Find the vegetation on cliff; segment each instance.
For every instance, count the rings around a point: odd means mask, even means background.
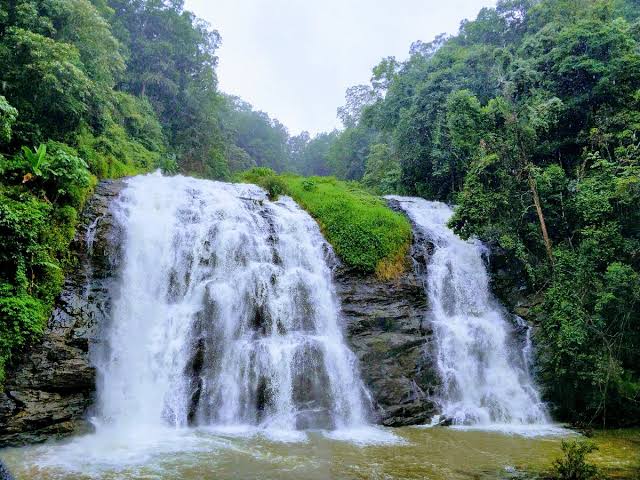
[[[272,169],[256,168],[239,175],[240,180],[258,184],[266,189],[271,197],[275,197],[281,194],[289,195],[318,221],[323,233],[338,255],[347,265],[365,273],[375,273],[379,277],[384,279],[393,278],[404,271],[407,253],[411,237],[411,226],[405,217],[389,209],[382,199],[365,191],[356,183],[340,181],[330,177],[303,177],[292,174],[277,175]]]

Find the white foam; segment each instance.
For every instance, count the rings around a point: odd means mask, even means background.
[[[514,435],[526,437],[547,437],[570,436],[576,433],[558,424],[489,424],[487,425],[454,425],[445,428],[450,428],[454,430],[465,431],[472,431],[493,432],[508,435]]]
[[[328,438],[333,440],[351,443],[360,446],[389,445],[400,445],[407,444],[406,440],[391,431],[391,429],[377,426],[364,426],[356,428],[345,428],[327,431],[322,431],[323,435]]]

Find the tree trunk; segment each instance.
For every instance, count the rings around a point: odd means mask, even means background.
[[[552,265],[553,263],[553,257],[551,240],[550,240],[546,226],[546,224],[542,210],[541,205],[540,199],[538,194],[536,181],[530,171],[528,175],[529,184],[533,198],[535,207],[539,221],[542,234],[545,245],[546,251]]]

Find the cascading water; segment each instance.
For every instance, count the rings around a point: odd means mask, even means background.
[[[311,428],[337,429],[357,427],[365,423],[364,388],[359,378],[355,357],[345,344],[339,325],[339,307],[332,286],[331,272],[327,260],[332,253],[315,222],[288,197],[270,203],[262,189],[251,185],[231,184],[156,174],[132,178],[113,207],[124,234],[121,278],[114,299],[112,320],[94,357],[99,379],[96,411],[101,422],[121,427],[209,425],[224,427],[252,426],[282,433]]]
[[[434,251],[430,257],[424,282],[430,305],[430,319],[433,325],[437,346],[437,363],[443,384],[438,400],[444,416],[453,420],[453,424],[482,426],[497,425],[542,425],[548,422],[545,409],[528,369],[529,340],[528,334],[524,346],[518,343],[513,326],[506,319],[500,306],[490,292],[488,275],[482,258],[484,247],[479,241],[463,241],[446,226],[453,212],[447,205],[418,198],[390,196],[391,200],[397,201],[426,239],[434,245]]]

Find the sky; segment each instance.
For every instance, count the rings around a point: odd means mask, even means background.
[[[186,0],[184,7],[210,23],[222,35],[222,45],[218,51],[219,61],[218,71],[219,88],[226,93],[237,95],[282,122],[293,135],[305,130],[313,134],[339,127],[340,123],[336,116],[336,108],[344,104],[345,90],[352,85],[369,83],[372,68],[385,56],[394,56],[400,60],[407,58],[410,44],[416,40],[429,41],[440,33],[456,33],[462,19],[474,19],[483,6],[495,6],[495,0]]]

